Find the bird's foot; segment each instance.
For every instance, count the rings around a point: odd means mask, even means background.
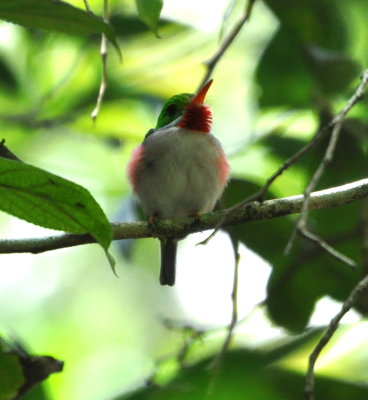
[[[159,219],[157,215],[154,215],[149,217],[147,222],[148,224],[148,228],[150,232],[151,232],[153,236],[157,236],[157,223]]]
[[[193,223],[191,224],[195,225],[199,223],[200,222],[201,214],[198,212],[193,213],[195,214],[189,215],[194,218]]]

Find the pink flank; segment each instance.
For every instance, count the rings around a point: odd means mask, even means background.
[[[224,187],[229,177],[230,169],[230,168],[225,155],[222,151],[218,160],[218,165],[221,183]]]
[[[136,192],[137,180],[137,175],[139,164],[142,158],[143,154],[143,146],[141,145],[139,146],[133,150],[132,157],[128,165],[128,176],[130,183],[132,186],[134,191]]]

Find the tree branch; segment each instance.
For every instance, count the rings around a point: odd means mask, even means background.
[[[134,238],[163,237],[182,237],[191,233],[212,229],[223,219],[223,226],[229,226],[246,222],[270,219],[301,212],[304,200],[303,194],[289,197],[264,201],[262,204],[257,202],[246,204],[233,213],[228,213],[228,209],[202,215],[199,220],[195,217],[190,217],[177,220],[159,220],[155,226],[154,234],[146,222],[122,223],[112,223],[113,235],[114,240]],[[8,239],[0,240],[0,253],[37,253],[95,242],[94,238],[87,234],[62,234],[42,238],[20,239]],[[310,197],[309,211],[342,206],[368,197],[368,178],[348,184],[312,193]]]

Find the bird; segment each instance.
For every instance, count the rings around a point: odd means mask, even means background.
[[[225,153],[218,139],[211,133],[212,121],[212,112],[209,106],[204,103],[206,95],[213,81],[211,78],[196,94],[183,93],[173,96],[165,103],[159,116],[155,128],[149,130],[140,146],[133,151],[128,167],[128,178],[135,194],[141,203],[144,212],[150,221],[155,221],[159,219],[176,219],[192,216],[199,218],[201,214],[212,211],[223,192],[228,181],[230,169]],[[171,286],[175,285],[177,238],[160,238],[161,246],[161,257],[160,284]]]

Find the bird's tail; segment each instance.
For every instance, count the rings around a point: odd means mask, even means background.
[[[161,259],[160,282],[161,285],[166,285],[173,286],[175,283],[175,273],[176,261],[177,243],[177,239],[160,239],[161,247]]]

